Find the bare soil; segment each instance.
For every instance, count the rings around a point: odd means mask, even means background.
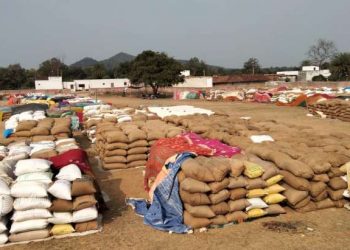
[[[91,156],[91,161],[98,178],[102,190],[107,193],[111,200],[108,204],[109,209],[104,215],[103,232],[89,236],[61,239],[10,247],[7,249],[85,249],[195,249],[284,249],[350,249],[350,212],[344,208],[340,209],[334,208],[302,214],[294,212],[289,209],[287,214],[275,217],[267,217],[244,223],[223,228],[213,229],[203,233],[196,232],[190,235],[180,235],[164,233],[153,229],[143,224],[143,220],[134,213],[131,208],[125,206],[124,201],[126,197],[148,197],[143,188],[143,168],[107,172],[98,168],[96,160]],[[262,104],[196,101],[151,100],[116,97],[98,97],[105,101],[110,102],[118,106],[127,106],[135,107],[141,105],[171,105],[188,104],[202,107],[229,114],[239,119],[240,116],[250,116],[254,119],[261,120],[273,119],[287,124],[302,125],[308,125],[326,134],[332,131],[350,133],[350,124],[336,120],[322,119],[306,116],[307,112],[305,108],[291,107],[279,107],[268,104]],[[79,138],[83,146],[91,153],[90,145],[85,138]]]

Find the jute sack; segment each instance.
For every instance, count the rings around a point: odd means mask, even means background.
[[[30,137],[31,136],[31,132],[29,131],[17,131],[19,132],[15,132],[14,135],[14,136],[19,137]]]
[[[313,211],[317,210],[317,208],[315,202],[311,201],[305,206],[297,209],[295,210],[298,212],[304,213]]]
[[[117,169],[125,169],[127,168],[127,164],[123,163],[104,163],[103,166],[103,168],[108,170]]]
[[[128,135],[129,141],[132,142],[139,140],[146,140],[147,138],[147,136],[145,132],[139,129],[138,129],[131,131]]]
[[[272,204],[270,205],[269,206],[269,207],[265,209],[265,212],[269,215],[275,215],[282,214],[286,213],[286,210],[278,204]]]
[[[283,195],[287,198],[288,202],[289,203],[294,206],[299,202],[304,199],[308,196],[308,192],[306,191],[301,191],[297,190],[286,184],[281,185],[287,190],[283,192]]]
[[[208,158],[200,156],[196,158],[198,162],[209,170],[214,178],[214,181],[222,181],[228,174],[231,170],[229,162],[226,158],[216,157]]]
[[[147,162],[146,160],[139,160],[137,161],[129,162],[127,165],[128,168],[138,167],[145,166]]]
[[[331,167],[331,163],[327,162],[328,155],[320,152],[311,153],[309,152],[308,154],[300,158],[299,160],[311,167],[315,174],[320,174],[327,173]]]
[[[343,170],[342,172],[340,168],[336,168],[332,167],[331,169],[330,167],[330,171],[326,174],[331,178],[336,177],[340,177],[344,175]]]
[[[207,218],[198,218],[191,216],[191,214],[185,210],[184,213],[184,224],[194,229],[196,229],[206,227],[210,225],[211,223],[211,221]]]
[[[227,202],[222,202],[214,205],[210,205],[210,209],[217,215],[223,215],[227,214],[230,210],[230,209]]]
[[[30,131],[32,136],[40,135],[47,136],[45,135],[50,135],[50,130],[48,128],[44,127],[34,127],[36,128],[32,128]]]
[[[221,191],[222,190],[227,188],[229,184],[229,179],[227,178],[223,179],[222,181],[218,182],[212,182],[208,184],[210,188],[212,193],[217,193]]]
[[[180,184],[180,188],[190,193],[205,193],[211,190],[207,183],[195,180],[191,178],[186,178],[182,181],[181,182],[179,177]]]
[[[199,218],[210,218],[215,217],[215,213],[211,210],[209,206],[205,205],[196,206],[192,206],[186,203],[184,203],[184,206],[187,212],[188,212],[193,216]]]
[[[148,156],[145,154],[135,154],[131,155],[127,155],[126,160],[129,163],[136,161],[147,160]]]
[[[248,184],[247,178],[243,176],[241,176],[237,178],[229,178],[229,183],[228,188],[231,189],[241,188],[245,188]]]
[[[183,169],[182,170],[186,176],[192,178],[196,180],[207,182],[211,182],[215,181],[215,179],[212,173],[208,168],[201,165],[199,163],[197,160],[190,158],[183,162],[181,168]]]
[[[247,179],[247,183],[248,183],[246,187],[246,188],[250,190],[252,189],[256,189],[265,188],[267,185],[265,181],[261,178],[255,178],[253,179]]]
[[[250,204],[247,199],[241,199],[233,201],[232,200],[228,202],[229,207],[231,212],[240,211],[244,210],[244,209],[250,205]]]
[[[167,137],[166,136],[166,134],[162,131],[152,130],[154,131],[148,131],[147,134],[147,141],[157,140],[163,138]]]
[[[319,209],[324,209],[328,208],[335,207],[335,205],[333,201],[331,199],[327,198],[327,199],[317,202],[315,202],[315,204],[318,210]]]
[[[316,197],[324,191],[327,187],[327,185],[323,182],[312,182],[314,181],[310,182],[310,192],[311,196]]]
[[[55,137],[51,135],[47,135],[49,136],[33,136],[32,138],[32,142],[47,141],[55,141]]]
[[[328,197],[328,193],[326,189],[325,190],[321,192],[318,196],[314,197],[311,197],[312,200],[316,202],[316,201],[320,201],[326,199]]]
[[[328,184],[333,190],[346,189],[347,187],[347,183],[340,177],[335,177],[331,179],[328,183]]]
[[[317,181],[315,182],[319,181],[324,182],[329,182],[330,179],[329,178],[327,174],[317,174],[319,175],[314,175],[314,178],[313,176],[312,181]]]
[[[225,215],[226,218],[228,222],[231,222],[240,223],[247,220],[248,219],[248,215],[245,212],[241,211],[234,211],[236,212],[229,213]]]
[[[146,147],[135,147],[133,148],[129,148],[127,152],[128,155],[131,155],[144,154],[148,152],[148,148]]]
[[[112,151],[107,150],[104,155],[105,157],[114,156],[125,156],[127,155],[127,151],[123,149],[116,149],[114,150],[110,150]]]
[[[327,188],[327,192],[329,196],[331,199],[331,200],[335,201],[343,199],[343,194],[346,189],[340,189],[335,191],[330,188]]]
[[[124,156],[112,156],[108,157],[104,157],[103,161],[106,163],[126,163],[127,161],[126,157]]]
[[[284,176],[283,180],[286,183],[290,186],[298,190],[305,191],[309,191],[310,189],[310,185],[309,181],[303,178],[299,177],[296,176],[287,171],[282,170],[281,169],[280,174]]]
[[[143,147],[147,147],[148,145],[148,144],[147,140],[139,140],[135,141],[129,144],[128,147],[128,148],[133,149],[131,148]]]
[[[230,199],[232,200],[236,200],[241,199],[246,197],[247,191],[245,188],[238,188],[230,190]]]
[[[112,151],[115,150],[120,149],[127,150],[128,148],[128,144],[119,142],[115,142],[117,143],[112,143],[104,145],[105,149],[108,150]]]
[[[311,198],[312,197],[308,196],[302,200],[292,207],[295,209],[301,208],[306,206],[311,200]]]
[[[180,189],[181,187],[182,182],[186,179],[185,173],[184,175],[183,171],[180,170],[177,175],[178,179],[178,181],[180,184]],[[208,188],[210,189],[209,186]]]
[[[60,134],[63,133],[70,133],[71,131],[69,126],[61,125],[54,125],[51,129],[51,134],[54,135]]]
[[[29,131],[37,125],[37,121],[33,120],[29,120],[27,121],[23,121],[19,122],[16,128],[16,132],[25,131]]]
[[[224,201],[228,199],[230,196],[230,192],[226,189],[225,189],[215,194],[209,194],[209,199],[211,203],[212,204],[214,205]]]
[[[185,203],[192,205],[192,206],[207,205],[211,204],[211,203],[207,194],[201,193],[190,193],[180,189],[179,192],[181,200]]]
[[[346,200],[344,199],[340,199],[342,200],[333,201],[335,205],[335,207],[339,208],[343,208],[346,203]]]
[[[129,142],[128,137],[121,131],[107,131],[109,132],[105,132],[105,137],[108,143],[114,143],[118,142],[127,143]]]
[[[54,123],[54,120],[51,118],[47,118],[43,119],[39,121],[38,120],[37,126],[40,127],[44,127],[50,129],[51,129]]]
[[[225,216],[221,215],[218,215],[210,219],[211,223],[211,225],[224,225],[228,223],[228,222]]]
[[[98,228],[98,222],[95,220],[91,221],[79,223],[76,223],[74,228],[75,228],[76,233],[77,232],[84,232],[93,230],[97,230]]]
[[[230,168],[231,170],[230,175],[233,177],[237,177],[241,176],[244,170],[244,167],[243,160],[235,159],[231,159],[230,162]]]

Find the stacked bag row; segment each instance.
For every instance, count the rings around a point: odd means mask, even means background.
[[[157,139],[168,137],[172,137],[182,133],[182,130],[159,120],[149,120],[145,121],[139,121],[116,124],[105,122],[97,125],[96,148],[102,162],[103,168],[108,169],[122,169],[143,166],[146,164],[148,158],[149,148]]]
[[[69,234],[75,232],[81,232],[98,229],[98,212],[96,207],[97,203],[95,196],[96,190],[94,182],[91,177],[82,174],[78,166],[74,164],[70,164],[62,168],[61,168],[55,178],[56,179],[52,186],[47,191],[53,196],[51,209],[49,210],[53,213],[51,218],[49,218],[48,222],[54,225],[51,230],[51,235],[56,235]]]
[[[96,128],[97,124],[104,122],[114,123],[113,124],[126,122],[137,121],[144,121],[149,120],[160,119],[152,113],[150,113],[145,109],[122,108],[120,109],[113,108],[108,105],[94,105],[92,106],[86,106],[84,109],[84,125],[86,133],[89,138],[93,143],[95,142]]]
[[[1,139],[1,144],[6,145],[13,142],[23,140],[34,142],[43,141],[53,141],[57,139],[67,138],[71,137],[72,132],[71,129],[71,118],[45,118],[38,121],[32,120],[19,121],[13,129],[13,133],[8,136],[10,137]],[[7,127],[5,123],[5,128]]]
[[[336,100],[337,101],[331,100],[333,101],[321,102],[315,104],[309,105],[308,104],[308,108],[309,112],[315,115],[319,115],[321,114],[326,115],[327,118],[343,120],[342,121],[350,122],[350,106],[348,102],[344,101]]]
[[[198,228],[235,223],[267,215],[274,215],[285,213],[285,210],[278,204],[286,199],[281,193],[285,190],[279,183],[283,178],[279,173],[278,169],[272,166],[267,165],[263,166],[246,160],[245,156],[239,155],[231,159],[220,157],[213,157],[209,158],[201,156],[194,159],[188,159],[184,161],[178,174],[180,197],[184,205],[184,223],[194,229]]]
[[[27,159],[18,161],[15,166],[14,173],[16,175],[16,179],[11,188],[11,196],[14,197],[14,212],[12,218],[11,217],[12,223],[10,229],[9,242],[18,242],[30,240],[43,239],[49,237],[48,219],[52,216],[49,210],[48,210],[51,205],[50,199],[48,197],[48,190],[49,186],[52,182],[52,173],[50,167],[51,162],[41,159]]]
[[[298,159],[293,159],[285,153],[281,152],[261,146],[255,146],[250,149],[251,153],[256,155],[259,159],[263,159],[270,164],[273,164],[280,169],[280,173],[283,177],[284,183],[282,186],[286,189],[283,194],[287,199],[288,205],[299,212],[305,212],[334,207],[343,207],[345,203],[343,195],[347,188],[346,171],[346,163],[347,157],[332,158],[331,155],[320,152],[314,155],[311,153],[306,157],[302,157]]]
[[[4,159],[6,160],[17,159],[17,160],[29,158],[33,158],[48,159],[51,157],[61,154],[70,150],[79,148],[78,144],[74,138],[67,138],[63,139],[59,139],[55,141],[45,141],[33,142],[28,145],[26,141],[22,141],[10,143],[3,151],[6,155]]]

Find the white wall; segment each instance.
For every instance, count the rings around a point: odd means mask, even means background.
[[[173,86],[173,87],[178,88],[212,88],[213,86],[213,78],[211,77],[185,77],[184,82]]]
[[[110,88],[122,88],[126,86],[131,86],[130,85],[130,80],[128,79],[87,79],[83,80],[74,80],[75,85],[77,89],[77,90],[81,90],[86,89],[84,90],[91,89]],[[79,85],[84,85],[84,87],[79,87]]]
[[[319,67],[317,66],[303,66],[302,69],[302,71],[319,71]]]
[[[275,74],[279,75],[294,76],[298,76],[299,75],[299,71],[281,71],[283,72],[278,72]]]
[[[35,89],[40,90],[58,90],[63,89],[62,77],[49,77],[48,80],[35,80]]]

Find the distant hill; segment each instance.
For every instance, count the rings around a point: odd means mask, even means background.
[[[120,63],[132,61],[135,57],[135,56],[122,52],[119,53],[109,58],[104,60],[98,61],[92,58],[88,57],[86,57],[70,65],[73,66],[85,68],[93,66],[99,63],[103,64],[108,69],[112,69],[118,66]]]
[[[98,61],[94,59],[89,57],[86,57],[70,65],[71,66],[76,67],[80,67],[84,68],[93,66],[98,63]]]
[[[132,61],[135,57],[135,56],[122,52],[119,53],[107,59],[100,61],[100,63],[104,64],[107,69],[112,69],[116,67],[121,63]]]

